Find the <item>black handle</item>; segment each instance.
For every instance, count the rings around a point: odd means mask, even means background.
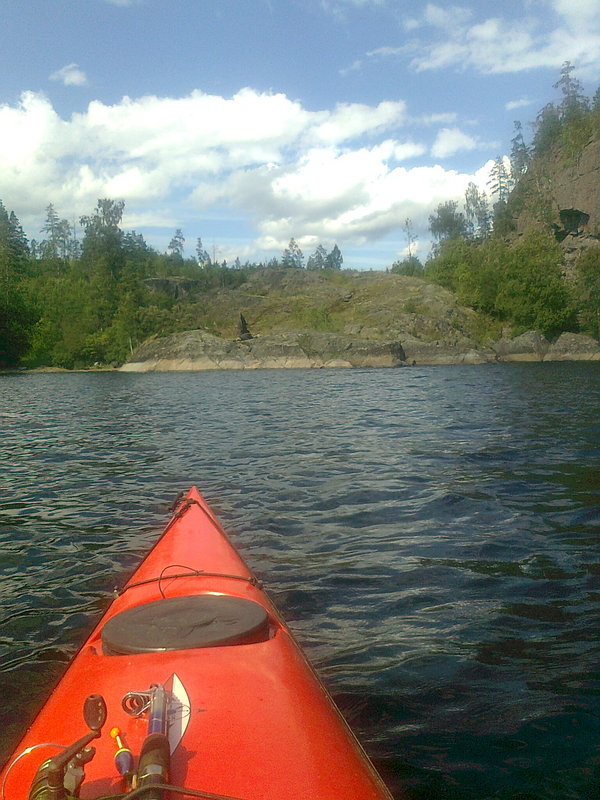
[[[137,774],[138,778],[137,787],[149,786],[149,791],[143,794],[144,800],[163,800],[164,796],[163,790],[157,789],[153,791],[150,787],[154,784],[164,784],[168,783],[170,760],[170,748],[167,736],[162,733],[152,733],[147,736],[142,746],[139,761]]]

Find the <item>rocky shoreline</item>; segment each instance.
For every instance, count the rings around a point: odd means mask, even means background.
[[[553,344],[533,330],[514,338],[504,338],[483,347],[463,338],[453,342],[446,340],[427,342],[408,336],[396,341],[371,340],[340,334],[312,332],[294,332],[269,335],[243,340],[228,340],[202,330],[191,330],[161,338],[154,337],[141,345],[133,354],[130,360],[119,368],[122,372],[196,371],[234,369],[363,368],[400,367],[414,364],[421,365],[483,364],[505,362],[600,361],[600,345],[592,337],[565,332]]]

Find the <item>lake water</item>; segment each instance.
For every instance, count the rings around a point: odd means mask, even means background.
[[[5,375],[0,377],[0,686],[0,761],[7,757],[28,722],[108,602],[114,585],[123,583],[168,520],[167,507],[179,491],[197,484],[254,570],[262,579],[394,794],[417,800],[532,800],[600,797],[600,688],[600,365],[572,363],[362,370],[267,371],[147,374],[94,373]]]

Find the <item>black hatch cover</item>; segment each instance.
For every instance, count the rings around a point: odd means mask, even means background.
[[[266,641],[269,637],[269,625],[267,613],[263,607],[252,601],[237,597],[213,595],[195,595],[163,599],[127,609],[108,620],[101,633],[104,653],[108,655],[131,654],[245,644]]]

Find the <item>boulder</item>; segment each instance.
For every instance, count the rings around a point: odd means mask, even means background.
[[[546,361],[562,361],[593,360],[600,360],[600,346],[596,340],[590,336],[572,333],[562,333],[554,343],[550,345],[544,359]]]
[[[503,361],[542,361],[550,346],[549,342],[543,335],[536,331],[529,331],[514,338],[503,338],[491,345],[492,348],[496,354],[498,360]]]
[[[404,336],[402,341],[406,362],[410,364],[414,362],[418,365],[483,364],[496,361],[496,354],[491,348],[479,348],[471,341],[467,339],[461,339],[457,341],[440,340],[432,342],[426,342],[410,336]]]

